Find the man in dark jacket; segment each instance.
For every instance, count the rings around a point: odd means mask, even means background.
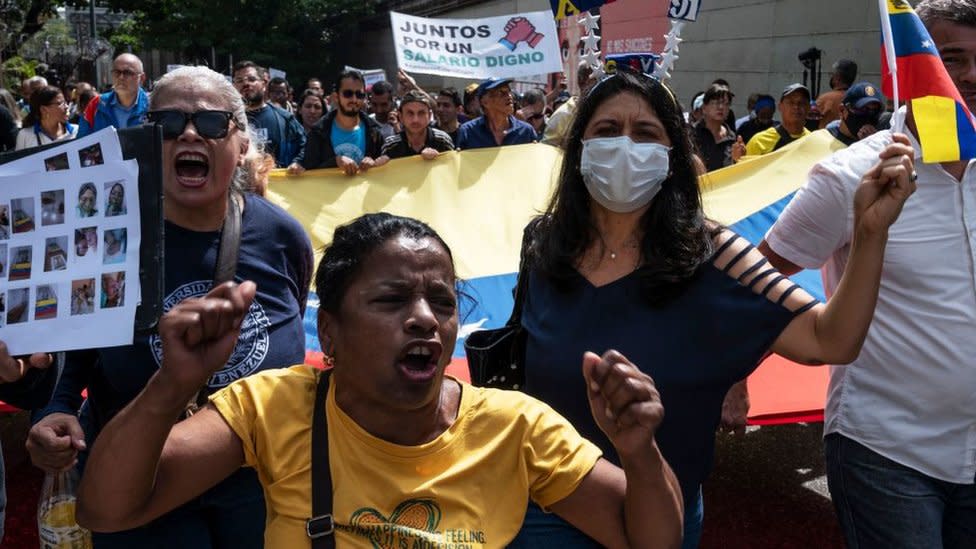
[[[306,136],[303,128],[294,115],[283,109],[266,101],[266,89],[269,81],[267,71],[251,61],[241,61],[233,67],[233,83],[245,102],[247,117],[252,130],[260,140],[264,151],[271,154],[275,158],[276,166],[280,168],[287,167],[294,173],[299,172],[306,144]]]
[[[390,158],[381,155],[383,140],[379,126],[375,121],[362,112],[366,96],[364,78],[358,71],[347,70],[340,73],[335,85],[338,101],[337,108],[325,115],[309,132],[303,167],[309,169],[339,167],[348,175],[364,172],[373,167],[385,164]]]

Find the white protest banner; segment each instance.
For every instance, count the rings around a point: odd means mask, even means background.
[[[386,80],[386,75],[384,69],[361,69],[346,65],[344,70],[353,70],[358,72],[363,75],[365,82],[365,86],[368,90],[375,83]]]
[[[286,72],[275,68],[269,67],[268,71],[270,78],[279,78],[286,79]]]
[[[550,11],[542,11],[476,19],[439,19],[415,17],[390,11],[390,15],[398,63],[401,69],[411,72],[480,79],[492,77],[508,78],[562,72],[561,53],[554,19]]]
[[[700,8],[700,0],[671,0],[668,15],[669,19],[675,19],[689,21],[696,21]]]

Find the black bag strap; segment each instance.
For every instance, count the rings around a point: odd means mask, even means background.
[[[520,259],[519,270],[517,276],[517,283],[514,292],[514,306],[510,317],[506,324],[507,326],[518,325],[520,322],[524,301],[526,295],[528,290],[528,267],[530,252],[538,228],[545,217],[540,216],[534,219],[527,224],[523,232],[523,237],[520,252]]]
[[[241,237],[241,221],[242,217],[240,206],[232,191],[229,200],[228,211],[224,221],[221,233],[214,277],[214,286],[233,280],[236,273]]]
[[[777,150],[791,143],[796,140],[781,124],[777,124],[775,128],[780,137],[780,138],[773,150]]]
[[[325,407],[331,370],[326,370],[321,373],[317,386],[312,420],[311,461],[312,489],[312,517],[306,520],[306,532],[311,541],[313,549],[334,549],[336,545],[334,532],[332,481],[329,459],[327,418]]]
[[[220,237],[218,252],[213,283],[214,287],[222,283],[233,280],[236,273],[241,237],[241,223],[242,215],[240,206],[231,191],[228,201],[228,211],[225,217]],[[206,405],[209,393],[208,388],[205,384],[188,403],[184,415],[188,417]]]

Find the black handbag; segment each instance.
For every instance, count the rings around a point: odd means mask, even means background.
[[[472,383],[476,386],[502,389],[519,390],[525,386],[525,366],[526,334],[521,322],[522,309],[528,286],[528,276],[527,259],[535,231],[542,218],[540,217],[530,222],[524,230],[520,255],[520,263],[514,295],[514,306],[510,317],[504,326],[495,329],[481,330],[471,333],[465,338],[464,345]]]

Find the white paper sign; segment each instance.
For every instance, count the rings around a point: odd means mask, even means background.
[[[138,195],[138,165],[135,160],[95,163],[91,147],[84,147],[77,154],[86,154],[81,168],[0,176],[0,337],[14,354],[106,347],[132,343],[136,309],[140,298],[139,270],[141,231]],[[44,163],[52,151],[38,153]]]
[[[563,68],[556,26],[551,11],[544,11],[476,19],[440,19],[416,17],[390,11],[390,15],[399,68],[411,72],[480,79],[492,77],[506,78],[562,72]]]
[[[361,69],[347,65],[346,65],[344,70],[353,70],[358,72],[363,75],[365,82],[365,86],[368,90],[375,83],[386,80],[386,75],[384,69]]]
[[[59,146],[48,149],[41,153],[31,155],[0,165],[0,176],[24,174],[28,173],[75,169],[95,164],[121,162],[123,158],[120,144],[117,133],[114,127],[108,127],[83,138],[70,140]]]
[[[670,0],[670,5],[668,13],[668,17],[672,19],[678,19],[688,21],[696,21],[700,8],[700,0]]]

